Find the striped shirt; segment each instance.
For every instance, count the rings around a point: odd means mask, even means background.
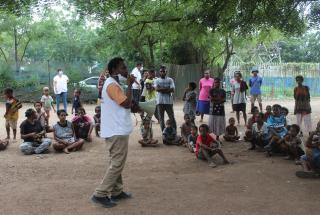
[[[163,78],[165,79],[161,78],[157,78],[154,82],[154,87],[157,88],[175,89],[175,85],[173,79],[168,77]],[[165,93],[157,92],[157,104],[173,104],[173,94],[171,93]]]

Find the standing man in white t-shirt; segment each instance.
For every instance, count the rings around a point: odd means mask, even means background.
[[[55,76],[53,80],[54,92],[56,97],[56,101],[57,107],[56,111],[59,111],[60,107],[60,98],[62,98],[64,107],[64,109],[67,113],[67,94],[68,90],[67,85],[69,81],[69,78],[65,75],[63,73],[62,69],[58,69],[57,71],[57,75]]]
[[[140,82],[142,77],[141,76],[141,71],[143,70],[143,66],[142,63],[137,63],[135,68],[132,70],[131,75],[135,77],[135,80],[132,86],[132,90],[133,102],[134,100],[137,104],[140,100],[141,92],[141,86]]]
[[[132,86],[135,80],[134,76],[130,76],[127,80],[128,87],[126,93],[124,91],[119,83],[119,76],[127,77],[128,73],[126,65],[122,58],[117,57],[112,59],[108,64],[108,69],[110,76],[105,82],[102,90],[101,103],[101,137],[105,138],[109,152],[110,162],[105,175],[100,185],[96,189],[91,199],[91,201],[103,207],[108,208],[116,206],[116,202],[125,199],[131,198],[131,194],[123,191],[122,172],[124,168],[127,156],[128,150],[129,135],[130,135],[133,129],[131,117],[132,93]]]

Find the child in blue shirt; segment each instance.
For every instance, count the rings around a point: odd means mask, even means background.
[[[269,143],[265,148],[267,151],[270,157],[272,152],[277,150],[279,146],[280,142],[281,142],[288,132],[286,128],[287,123],[286,122],[286,118],[281,113],[281,106],[277,104],[276,104],[272,106],[272,110],[273,112],[271,116],[270,115],[267,121],[267,125],[269,130],[269,139],[270,139]]]

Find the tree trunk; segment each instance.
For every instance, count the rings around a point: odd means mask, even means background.
[[[17,30],[15,26],[14,27],[14,54],[15,60],[16,72],[19,72],[20,70],[20,65],[18,55],[18,45]]]
[[[153,68],[154,68],[155,64],[154,53],[153,46],[154,44],[151,38],[149,36],[148,39],[148,43],[150,58],[150,64],[149,66]]]

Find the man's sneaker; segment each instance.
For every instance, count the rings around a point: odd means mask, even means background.
[[[214,162],[210,162],[209,165],[209,167],[214,168],[217,166]]]
[[[118,201],[127,199],[132,198],[132,194],[127,192],[121,192],[119,195],[115,196],[111,196],[111,201],[117,202]]]
[[[115,206],[118,205],[114,202],[108,197],[97,197],[93,195],[90,200],[94,203],[101,206],[105,208],[110,208]]]

